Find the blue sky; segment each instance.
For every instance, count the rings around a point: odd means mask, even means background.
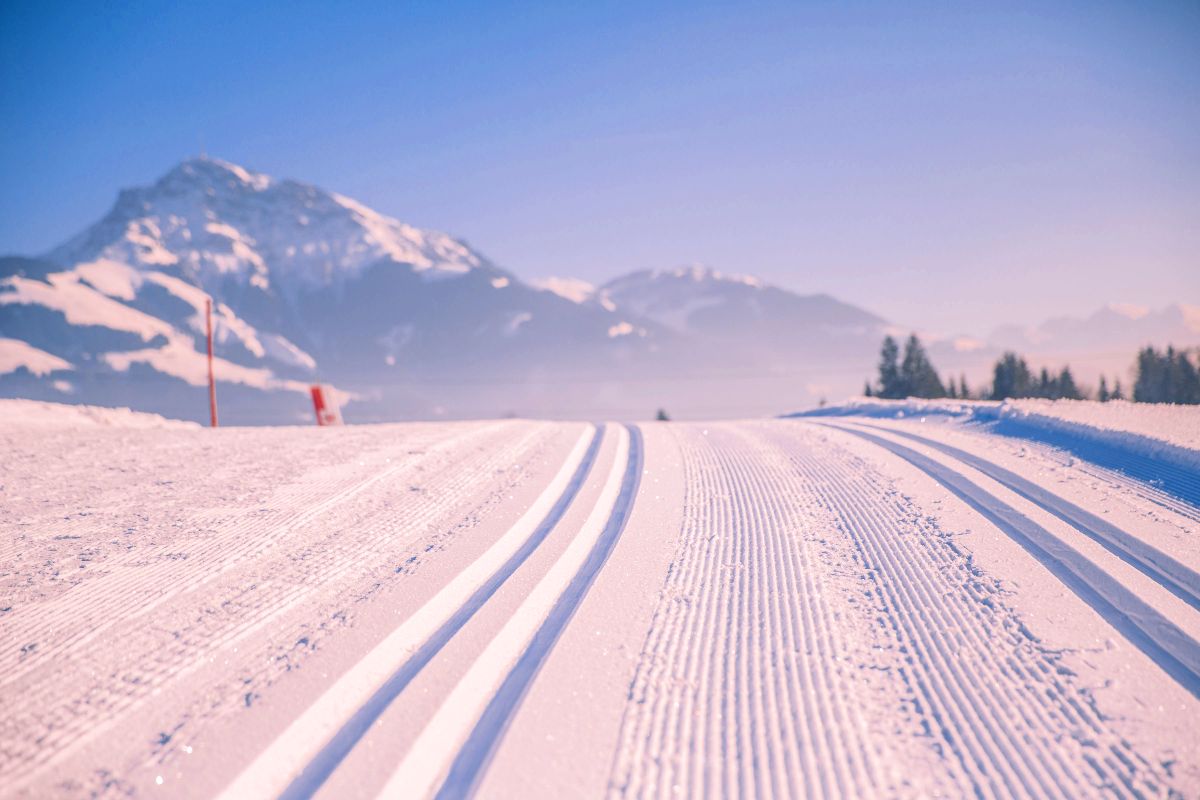
[[[942,332],[985,333],[996,324],[1086,313],[1109,301],[1154,305],[1200,298],[1200,3],[975,4],[825,3],[798,4],[210,3],[61,4],[7,1],[0,12],[0,252],[40,253],[101,217],[121,186],[148,183],[204,145],[209,153],[274,175],[293,177],[345,193],[406,221],[455,233],[522,276],[569,275],[598,282],[633,269],[701,262],[806,292],[826,291],[904,324]]]

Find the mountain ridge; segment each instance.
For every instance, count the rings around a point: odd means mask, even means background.
[[[0,395],[117,405],[199,420],[206,411],[195,389],[206,383],[203,307],[212,299],[218,382],[230,420],[255,423],[308,420],[306,388],[312,381],[330,381],[353,396],[350,419],[495,416],[508,413],[558,417],[643,416],[664,405],[678,416],[764,415],[829,396],[854,393],[874,363],[880,337],[896,328],[875,314],[825,294],[797,294],[746,275],[699,265],[633,271],[597,286],[568,277],[525,281],[454,236],[409,225],[337,193],[209,157],[184,160],[150,185],[123,189],[103,218],[39,258],[0,258]],[[992,344],[933,346],[954,370],[992,354]]]

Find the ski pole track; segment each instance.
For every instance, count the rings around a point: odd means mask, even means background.
[[[473,796],[509,725],[546,660],[582,602],[622,534],[631,512],[640,482],[644,461],[642,435],[635,425],[626,425],[623,445],[619,442],[613,476],[617,474],[623,448],[625,465],[617,494],[608,510],[607,519],[603,515],[606,504],[602,499],[593,514],[606,521],[587,556],[561,593],[482,713],[451,764],[437,797],[446,800]],[[586,537],[589,522],[579,534]]]
[[[309,797],[317,791],[389,705],[538,547],[563,516],[590,474],[604,434],[603,426],[587,426],[557,472],[538,497],[512,526],[357,662],[307,708],[225,788],[221,797],[238,798],[245,796]]]
[[[942,539],[894,488],[884,486],[870,466],[848,451],[839,458],[812,459],[800,445],[790,448],[798,468],[822,491],[844,520],[846,532],[857,540],[869,562],[878,567],[880,594],[890,612],[887,617],[908,646],[913,682],[930,712],[931,721],[953,755],[965,792],[988,796],[1070,796],[1104,790],[1120,796],[1159,795],[1165,788],[1154,767],[1108,729],[1086,690],[1074,686],[1066,670],[1059,669],[1054,656],[1027,639],[1020,622],[997,601],[982,603],[961,583],[962,557]]]
[[[4,740],[24,742],[20,752],[5,752],[0,776],[37,765],[43,768],[104,728],[96,722],[104,717],[114,723],[165,685],[203,666],[228,648],[269,625],[305,599],[316,603],[334,601],[346,575],[372,581],[371,564],[359,563],[363,553],[379,553],[382,564],[407,551],[441,517],[457,508],[482,485],[493,483],[495,473],[539,447],[551,427],[530,425],[523,435],[502,441],[500,447],[484,446],[459,459],[445,458],[422,476],[424,492],[409,492],[407,485],[396,489],[397,499],[366,508],[348,527],[321,533],[322,540],[302,543],[301,550],[275,553],[272,565],[249,560],[242,574],[223,577],[228,586],[220,602],[207,602],[198,608],[188,602],[189,593],[174,594],[175,618],[183,617],[180,629],[149,628],[130,620],[121,621],[123,646],[118,664],[89,663],[89,653],[70,651],[44,664],[37,683],[17,695],[18,702],[6,718]],[[107,674],[107,678],[92,682],[86,696],[62,699],[46,669],[58,674]],[[257,689],[277,666],[269,659],[255,677],[242,680]],[[44,731],[37,741],[13,735],[17,729]],[[340,625],[349,622],[343,611],[330,609],[318,619],[330,619],[341,613]],[[302,625],[290,641],[302,641],[306,626]],[[290,530],[302,528],[293,521]]]
[[[864,429],[889,433],[914,441],[944,453],[973,468],[1062,520],[1178,597],[1194,609],[1200,609],[1200,574],[1158,549],[1099,517],[994,463],[958,448],[905,431],[869,425],[855,425]]]
[[[792,495],[782,474],[735,428],[714,425],[698,442],[682,445],[686,484],[684,530],[631,687],[610,782],[610,794],[617,796],[849,796],[876,793],[882,787],[866,741],[866,728],[847,696],[848,670],[837,656],[845,651],[828,605],[822,573],[804,537],[795,534],[801,521],[785,499]]]
[[[216,515],[202,514],[177,525],[207,532],[212,536],[192,538],[187,544],[186,558],[171,558],[178,553],[174,542],[131,550],[112,560],[105,575],[77,585],[43,604],[26,604],[5,620],[5,633],[16,647],[37,642],[32,658],[21,659],[21,652],[9,651],[8,655],[19,659],[6,665],[0,678],[0,688],[4,688],[39,666],[43,659],[68,648],[80,647],[108,630],[111,625],[148,612],[174,597],[202,586],[232,568],[256,558],[297,529],[382,480],[424,470],[425,463],[474,438],[487,437],[488,443],[498,431],[494,426],[469,429],[443,442],[424,441],[420,459],[403,458],[412,451],[412,443],[406,442],[394,453],[397,464],[365,475],[356,470],[331,487],[325,480],[307,480],[278,492],[270,504],[272,511]],[[49,637],[58,641],[47,647],[44,642]],[[156,561],[150,560],[162,555],[169,556]],[[148,593],[157,591],[148,602]]]
[[[591,557],[604,545],[606,532],[615,540],[624,524],[620,515],[623,496],[632,501],[632,486],[638,478],[631,469],[637,458],[633,436],[625,426],[614,426],[616,443],[614,458],[588,516],[557,557],[471,663],[425,723],[380,792],[379,797],[464,797],[470,794],[496,739],[504,734],[507,716],[519,704],[520,692],[506,695],[505,688],[520,689],[520,685],[506,687],[507,678],[521,674],[523,657],[537,658],[539,645],[549,650],[556,637],[548,636],[540,642],[537,635],[554,625],[556,614],[581,575],[585,575]],[[490,719],[484,719],[490,709],[499,712]],[[472,737],[473,730],[483,735]]]
[[[859,430],[840,428],[845,432],[869,441],[909,462],[938,482],[1021,546],[1078,597],[1102,617],[1131,644],[1153,661],[1177,683],[1194,696],[1200,697],[1200,643],[1096,563],[1066,542],[968,479],[960,472],[922,454],[884,438]]]

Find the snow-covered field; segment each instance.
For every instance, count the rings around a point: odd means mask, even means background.
[[[1200,791],[1200,519],[1197,410],[1124,407],[858,405],[806,418],[713,423],[589,424],[517,420],[312,428],[195,428],[136,413],[0,401],[0,755],[0,797],[657,797],[1196,796]]]

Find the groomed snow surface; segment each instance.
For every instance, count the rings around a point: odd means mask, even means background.
[[[586,424],[517,420],[312,428],[202,429],[132,412],[3,400],[0,444],[0,797],[960,797],[1145,797],[1200,794],[1200,507],[1195,470],[1197,411],[1052,405],[860,404],[805,418],[716,423]]]

